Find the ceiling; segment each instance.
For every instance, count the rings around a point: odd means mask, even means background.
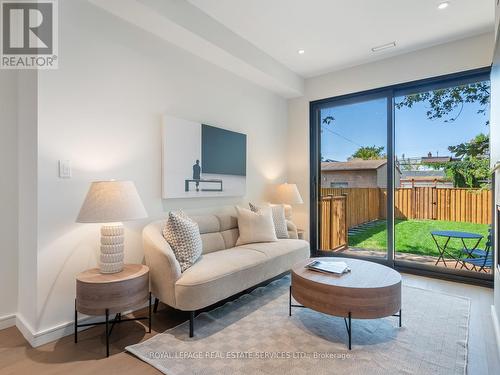
[[[493,31],[494,25],[494,0],[450,0],[448,8],[438,11],[437,6],[444,0],[188,0],[194,5],[235,33],[269,55],[292,71],[304,77],[311,77],[328,72],[467,37]],[[373,53],[371,48],[385,44],[396,41],[396,47]],[[305,53],[299,54],[298,49],[303,49]]]

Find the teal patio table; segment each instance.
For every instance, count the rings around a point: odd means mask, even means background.
[[[465,253],[472,257],[472,252],[476,249],[483,237],[482,235],[474,233],[455,231],[432,231],[431,235],[436,245],[439,252],[439,257],[435,264],[436,266],[441,260],[444,264],[446,268],[447,266],[446,261],[444,256],[446,255],[456,261],[455,269],[462,260],[460,257],[457,257],[448,251],[448,246],[451,239],[459,239],[463,245],[463,249]],[[441,237],[446,238],[444,244],[439,244],[436,237]],[[473,247],[468,247],[466,243],[466,239],[472,241]]]

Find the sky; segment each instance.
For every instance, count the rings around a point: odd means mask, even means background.
[[[404,153],[405,158],[427,156],[429,151],[434,155],[449,156],[448,146],[462,143],[471,139],[481,132],[487,134],[489,133],[489,128],[486,124],[487,118],[484,114],[477,114],[477,110],[481,108],[477,103],[466,103],[459,117],[453,122],[445,122],[446,118],[433,120],[427,119],[426,112],[430,106],[428,102],[416,103],[412,108],[396,109],[395,116],[396,127],[395,132],[396,154],[400,159]],[[322,125],[321,143],[322,155],[325,159],[345,161],[361,146],[384,146],[384,153],[387,152],[386,144],[387,132],[386,98],[328,108],[321,111],[321,119],[327,116],[332,116],[336,119],[328,125]],[[402,98],[396,98],[397,103]]]

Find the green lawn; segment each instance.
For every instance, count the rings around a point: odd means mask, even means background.
[[[395,231],[396,252],[437,256],[439,255],[435,244],[430,234],[431,231],[440,230],[450,230],[477,233],[485,236],[478,247],[484,247],[488,231],[489,225],[457,222],[429,220],[396,220]],[[349,246],[366,249],[375,250],[381,250],[385,251],[387,247],[387,237],[386,222],[381,222],[380,224],[367,229],[363,232],[358,234],[349,236]],[[462,247],[460,239],[451,239],[448,247],[449,251],[458,256]],[[444,243],[447,238],[437,238],[440,243]],[[466,244],[471,247],[473,243],[469,239]]]

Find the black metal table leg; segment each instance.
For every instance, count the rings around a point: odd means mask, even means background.
[[[74,342],[77,343],[78,339],[78,326],[77,322],[78,314],[76,306],[76,298],[75,300],[74,317]]]
[[[351,312],[349,312],[348,315],[348,319],[344,318],[344,320],[348,334],[348,349],[351,350],[351,345],[352,331],[351,316]]]
[[[292,304],[292,287],[290,284],[289,291],[289,316],[291,316],[292,307],[295,307],[304,308],[306,307],[302,305]]]
[[[448,238],[443,246],[441,247],[433,234],[431,234],[431,236],[433,239],[437,247],[439,252],[439,256],[437,261],[436,261],[435,265],[438,265],[439,261],[442,260],[444,264],[445,267],[447,267],[447,265],[444,256],[446,252],[447,246],[451,238],[452,237],[448,237]]]
[[[116,323],[120,323],[122,319],[121,318],[121,313],[117,313],[115,316],[115,317],[112,322],[111,326],[109,330],[108,335],[109,336],[111,335],[114,327]]]
[[[108,332],[109,320],[109,309],[106,309],[105,312],[105,317],[106,315],[105,322],[105,327],[106,333],[105,331],[106,341],[106,357],[109,357],[109,336]]]
[[[149,294],[149,302],[148,306],[149,320],[148,333],[151,333],[152,321],[152,313],[151,300],[152,302],[151,291]]]
[[[111,335],[115,324],[125,322],[133,321],[148,320],[148,333],[151,333],[152,329],[152,296],[149,292],[149,297],[148,316],[137,317],[129,318],[123,318],[120,312],[116,314],[114,318],[110,322],[110,316],[109,309],[105,309],[105,321],[78,324],[78,312],[76,306],[77,306],[75,298],[74,323],[74,342],[77,343],[78,341],[78,328],[83,327],[90,327],[100,325],[105,325],[106,345],[106,356],[109,357],[109,338]]]
[[[190,311],[190,316],[189,333],[189,337],[193,337],[194,335],[194,325],[195,311]]]
[[[401,307],[398,314],[394,314],[391,316],[399,317],[399,325],[400,329],[402,326],[402,310]]]

